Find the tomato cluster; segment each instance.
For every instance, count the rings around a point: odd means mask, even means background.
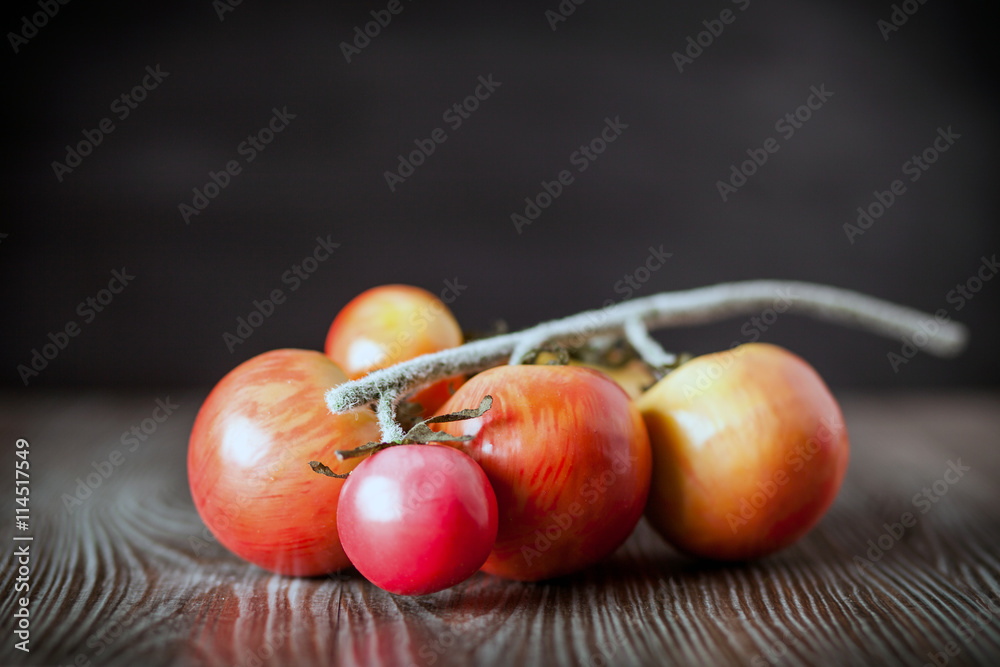
[[[637,389],[635,369],[611,374],[579,365],[507,365],[438,382],[408,397],[422,418],[423,444],[381,443],[378,422],[368,407],[335,416],[328,411],[323,394],[331,387],[416,356],[461,345],[463,336],[453,315],[436,296],[415,287],[392,285],[366,290],[338,313],[329,331],[325,352],[279,349],[252,358],[226,375],[206,399],[193,426],[187,458],[191,490],[198,512],[217,539],[240,557],[277,573],[305,576],[329,573],[352,565],[367,579],[392,593],[418,595],[448,588],[479,570],[513,580],[534,581],[576,572],[608,556],[627,539],[643,515],[675,547],[694,556],[733,561],[758,557],[790,545],[815,525],[835,498],[847,465],[849,444],[837,403],[815,371],[795,354],[771,345],[751,344],[688,361],[646,390]],[[359,447],[366,455],[337,457]]]

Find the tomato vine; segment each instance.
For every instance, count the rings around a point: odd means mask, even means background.
[[[623,335],[642,358],[653,367],[662,367],[676,362],[676,357],[662,348],[648,333],[652,329],[700,324],[754,312],[771,305],[777,296],[789,304],[789,310],[889,337],[897,338],[913,335],[931,315],[850,290],[805,282],[760,280],[720,284],[688,290],[661,293],[542,323],[524,330],[475,341],[399,363],[329,389],[324,399],[332,413],[341,414],[362,405],[375,405],[383,442],[400,442],[405,434],[395,415],[401,401],[415,390],[447,377],[478,372],[504,363],[519,364],[535,350],[556,342],[577,348],[596,336],[611,334]],[[963,325],[948,321],[932,333],[927,333],[926,351],[939,356],[953,356],[964,347],[968,333]]]

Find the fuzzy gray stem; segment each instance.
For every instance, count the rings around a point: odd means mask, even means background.
[[[401,391],[389,389],[380,395],[377,402],[376,413],[381,430],[382,442],[400,442],[405,434],[401,426],[396,419],[397,408],[402,396]]]
[[[701,324],[773,308],[776,313],[797,312],[897,339],[923,334],[927,339],[920,347],[937,356],[951,356],[958,353],[966,343],[967,329],[960,324],[952,322],[939,323],[935,332],[926,331],[920,327],[934,316],[848,290],[803,282],[762,280],[723,284],[682,291],[662,293],[543,323],[527,329],[465,344],[458,347],[418,357],[329,389],[325,398],[330,411],[340,413],[377,401],[383,433],[401,431],[392,414],[400,397],[440,379],[456,375],[477,372],[503,363],[509,359],[515,362],[527,351],[544,343],[565,343],[579,347],[598,334],[622,334],[628,322],[642,323],[650,329]]]
[[[655,368],[661,368],[673,365],[677,360],[677,356],[664,350],[660,344],[650,336],[646,326],[640,318],[631,318],[624,323],[624,334],[627,341],[645,362]]]

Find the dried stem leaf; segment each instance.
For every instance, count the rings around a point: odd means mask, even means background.
[[[481,417],[487,411],[492,407],[493,399],[491,395],[486,395],[481,401],[478,408],[471,408],[448,414],[432,417],[420,423],[424,424],[441,423],[465,420]]]
[[[340,474],[334,472],[326,465],[318,461],[310,461],[309,464],[313,471],[320,474],[335,478],[344,479],[348,477],[350,473]]]
[[[346,459],[361,456],[369,452],[377,451],[385,447],[389,446],[389,443],[374,442],[370,442],[354,449],[348,450],[336,450],[335,454],[338,460],[342,461]]]
[[[467,441],[474,439],[472,435],[455,436],[445,432],[435,431],[429,428],[425,421],[415,425],[405,436],[401,444],[426,444],[430,442]]]

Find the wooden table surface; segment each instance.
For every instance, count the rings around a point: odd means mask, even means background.
[[[122,433],[143,422],[166,395],[77,394],[32,398],[0,395],[0,440],[3,444],[2,479],[3,534],[0,665],[320,665],[601,665],[1000,664],[1000,396],[983,394],[841,396],[852,443],[852,458],[843,491],[822,523],[797,546],[749,565],[716,565],[684,559],[669,548],[643,522],[629,541],[607,561],[579,575],[540,584],[513,583],[480,574],[449,591],[418,598],[394,597],[366,583],[355,572],[308,580],[274,576],[238,560],[210,538],[193,507],[186,480],[186,439],[203,394],[169,395],[180,407],[132,451],[121,443]],[[15,649],[16,548],[30,543],[30,654]],[[14,529],[15,442],[20,437],[30,441],[30,518],[27,532]],[[78,505],[66,506],[80,479],[101,468],[110,474]],[[907,511],[917,519],[915,525],[893,527]],[[123,453],[111,470],[105,465],[114,449]],[[13,541],[14,532],[33,541]]]

